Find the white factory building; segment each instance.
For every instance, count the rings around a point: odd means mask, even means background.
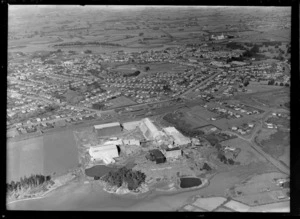
[[[161,138],[161,137],[165,135],[163,132],[159,131],[155,125],[147,118],[141,120],[139,127],[142,132],[144,136],[147,140],[157,140]]]
[[[109,144],[105,145],[91,147],[89,148],[89,152],[92,161],[97,161],[101,160],[106,164],[114,163],[115,162],[113,158],[119,157],[119,155],[117,147],[115,144]]]
[[[123,141],[123,145],[127,145],[140,146],[140,141],[135,139],[124,139]]]
[[[140,125],[141,121],[139,120],[140,121],[135,121],[127,122],[122,124],[124,128],[125,129],[131,131],[129,130],[134,130],[136,128]]]
[[[174,139],[174,143],[177,145],[183,145],[187,144],[191,142],[191,140],[183,135],[174,127],[165,127],[167,128],[163,128],[163,130],[166,134],[170,136]]]
[[[96,125],[94,125],[94,131],[100,136],[105,136],[116,135],[122,132],[121,126],[119,122],[113,122],[115,123],[111,123]]]

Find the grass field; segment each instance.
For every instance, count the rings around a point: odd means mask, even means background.
[[[58,174],[62,173],[68,170],[77,166],[78,164],[78,155],[76,143],[72,131],[65,130],[67,131],[63,131],[49,135],[45,135],[43,141],[44,139],[44,170],[45,174],[51,174],[55,172]]]
[[[250,84],[245,88],[247,89],[247,93],[252,93],[259,92],[263,91],[274,90],[282,88],[282,86],[278,86],[266,85],[262,85],[257,82],[250,82]]]
[[[129,105],[136,104],[135,102],[128,98],[123,96],[119,97],[118,97],[109,101],[110,104],[112,104],[112,107],[116,107],[125,106]]]
[[[24,176],[28,176],[32,174],[51,174],[55,172],[58,174],[61,174],[72,168],[77,167],[78,161],[78,156],[77,147],[75,143],[72,131],[64,131],[60,132],[56,132],[39,137],[29,139],[21,141],[11,142],[7,142],[7,181],[15,180],[19,180],[20,177]]]
[[[16,142],[8,142],[7,145],[7,181],[15,180],[19,180],[19,178],[25,175],[28,176],[35,173],[44,173],[44,165],[43,161],[44,159],[43,154],[43,150],[44,146],[43,137],[38,137]]]
[[[262,145],[262,149],[267,153],[274,157],[274,158],[278,158],[284,154],[285,153],[286,153],[285,147],[289,147],[290,145],[290,140],[289,133],[281,130],[279,130],[275,133],[270,135],[269,139],[263,140],[260,144]]]

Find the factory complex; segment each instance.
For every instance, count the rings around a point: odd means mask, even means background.
[[[128,155],[137,151],[141,150],[141,149],[145,143],[151,143],[151,147],[149,147],[149,154],[148,158],[153,161],[155,160],[158,163],[162,163],[168,160],[173,160],[181,157],[182,153],[181,146],[191,143],[191,139],[184,136],[174,127],[167,127],[160,130],[155,125],[148,117],[141,120],[122,124],[117,122],[93,126],[93,131],[102,142],[89,148],[88,152],[93,162],[101,161],[107,164],[115,163],[114,157],[115,159],[123,154]],[[131,135],[135,132],[135,136]]]

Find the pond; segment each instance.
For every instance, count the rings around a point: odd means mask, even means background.
[[[180,178],[180,187],[182,188],[186,188],[195,187],[201,185],[202,183],[201,179],[194,177],[188,177],[184,178]]]
[[[94,177],[96,176],[101,177],[106,174],[110,171],[116,170],[115,169],[115,168],[104,166],[106,165],[97,165],[90,168],[86,169],[85,170],[85,174],[90,177]]]

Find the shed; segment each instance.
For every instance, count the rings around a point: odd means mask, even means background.
[[[156,164],[163,163],[166,161],[166,158],[160,150],[156,149],[152,150],[149,151],[150,160],[152,161],[156,161]]]
[[[168,149],[166,150],[165,155],[167,160],[177,159],[181,157],[182,156],[182,152],[180,148],[178,147],[170,149]]]

